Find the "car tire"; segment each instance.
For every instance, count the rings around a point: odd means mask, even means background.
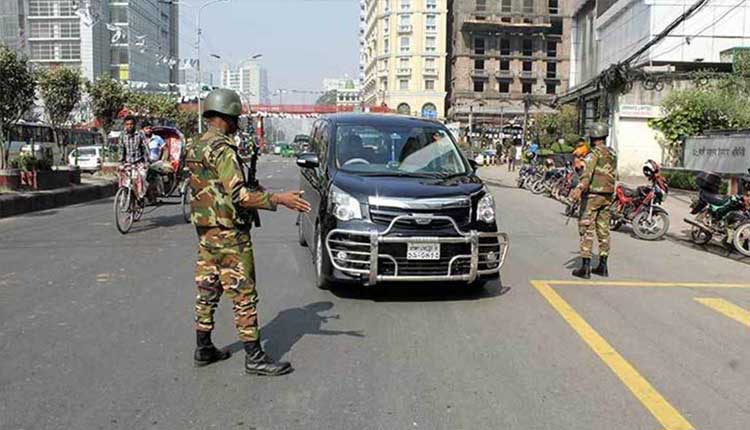
[[[330,289],[331,284],[327,277],[331,272],[331,265],[325,248],[325,244],[322,237],[322,233],[319,224],[315,229],[316,233],[315,237],[316,239],[316,243],[314,256],[315,270],[315,285],[318,289],[325,290]]]

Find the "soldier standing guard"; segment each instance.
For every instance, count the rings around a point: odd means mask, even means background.
[[[262,375],[281,375],[293,371],[290,363],[274,361],[264,353],[261,347],[256,308],[258,297],[256,289],[253,250],[250,232],[254,209],[276,210],[278,204],[302,212],[310,211],[310,207],[298,191],[275,194],[248,187],[237,145],[231,136],[237,131],[242,107],[240,97],[233,90],[219,89],[211,92],[205,100],[203,115],[209,126],[208,131],[196,142],[189,145],[186,160],[191,173],[190,185],[192,194],[191,211],[192,222],[196,227],[199,239],[198,258],[196,269],[197,294],[195,312],[197,346],[193,360],[198,367],[229,358],[231,352],[217,349],[212,343],[211,335],[214,325],[214,313],[223,292],[233,301],[234,322],[246,352],[245,368],[247,373]]]
[[[606,146],[606,138],[609,132],[607,125],[602,123],[594,123],[590,129],[590,137],[594,147],[586,159],[586,164],[578,185],[571,196],[574,200],[581,200],[579,228],[582,263],[581,267],[572,272],[573,276],[588,279],[592,273],[602,276],[608,276],[608,258],[610,247],[610,207],[613,201],[615,189],[617,160],[614,152]],[[594,233],[597,237],[599,246],[599,262],[597,267],[592,270],[591,263]]]

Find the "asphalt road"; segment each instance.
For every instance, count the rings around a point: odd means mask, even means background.
[[[260,314],[267,350],[274,356],[290,359],[298,370],[284,378],[246,377],[227,302],[220,305],[215,342],[238,351],[232,359],[200,370],[192,367],[195,232],[182,222],[178,206],[163,206],[146,215],[126,237],[119,234],[112,223],[111,199],[0,220],[0,429],[473,429],[742,430],[750,424],[750,289],[750,267],[670,241],[646,243],[622,233],[614,234],[610,280],[583,285],[566,284],[578,244],[575,224],[566,225],[558,203],[517,189],[494,186],[502,226],[511,234],[512,246],[502,283],[489,284],[481,294],[468,294],[453,286],[397,286],[377,290],[341,289],[330,292],[316,290],[311,282],[313,270],[308,249],[298,247],[293,213],[281,211],[263,216],[263,227],[254,233],[261,299]],[[293,163],[268,156],[261,161],[261,179],[270,189],[290,189],[298,182]]]

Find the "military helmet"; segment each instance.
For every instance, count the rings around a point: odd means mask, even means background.
[[[203,107],[203,116],[211,112],[218,113],[234,117],[240,117],[242,110],[242,103],[238,94],[234,91],[227,89],[215,89],[209,93],[204,102]]]
[[[589,137],[593,139],[602,139],[606,138],[609,134],[609,129],[608,125],[601,122],[596,122],[589,127]]]

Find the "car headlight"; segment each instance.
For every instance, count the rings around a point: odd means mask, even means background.
[[[491,193],[488,190],[485,195],[482,197],[478,203],[477,210],[477,219],[486,223],[490,223],[494,222],[496,218],[495,203],[494,199]]]
[[[330,193],[329,200],[331,205],[332,213],[339,221],[349,221],[355,219],[362,219],[361,207],[359,201],[335,186],[332,186]]]

